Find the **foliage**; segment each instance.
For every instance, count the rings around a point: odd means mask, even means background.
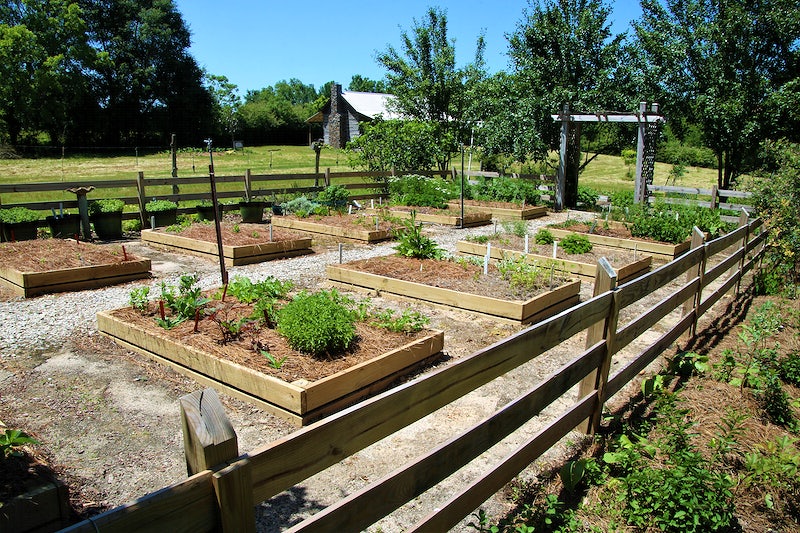
[[[228,285],[227,292],[243,303],[247,304],[252,303],[263,298],[285,298],[294,285],[291,281],[282,281],[272,276],[269,276],[263,280],[255,283],[245,276],[239,275],[235,275]]]
[[[332,184],[327,187],[317,195],[316,201],[321,204],[335,208],[337,210],[341,210],[345,208],[349,202],[350,194],[348,190],[344,186],[337,184]]]
[[[577,191],[577,201],[587,208],[591,209],[595,209],[597,202],[599,198],[599,192],[598,192],[590,187],[586,186],[579,185]]]
[[[203,296],[200,288],[196,285],[200,278],[194,274],[185,274],[180,277],[178,286],[169,285],[165,282],[161,282],[161,298],[169,309],[171,310],[175,317],[183,320],[194,319],[197,312],[205,307],[211,300]]]
[[[389,189],[391,201],[396,204],[412,206],[425,206],[443,209],[447,207],[447,201],[455,196],[452,187],[441,178],[418,175],[404,175],[389,180]]]
[[[528,227],[526,221],[522,220],[515,220],[513,221],[509,221],[503,222],[503,229],[508,233],[515,235],[516,237],[523,238],[527,235],[528,231]]]
[[[94,201],[89,204],[89,215],[95,215],[101,213],[111,213],[122,212],[125,205],[123,200],[114,198],[108,198],[104,199],[99,199]]]
[[[555,275],[555,281],[559,282],[564,278],[562,270],[560,268],[556,277],[556,263],[548,261],[542,263],[537,261],[529,262],[523,257],[514,258],[504,256],[497,264],[497,268],[502,278],[508,282],[511,289],[517,291],[522,295],[546,287]]]
[[[428,317],[418,312],[405,308],[397,317],[394,310],[388,309],[379,312],[373,315],[371,324],[388,330],[394,332],[413,333],[421,330],[431,321]]]
[[[334,288],[330,291],[323,290],[315,293],[302,292],[297,295],[278,312],[278,331],[286,337],[292,348],[315,357],[335,357],[348,349],[356,338],[355,315],[343,302],[338,292]]]
[[[464,68],[456,68],[456,58],[454,41],[448,38],[448,23],[446,13],[438,8],[430,7],[422,20],[414,20],[410,32],[402,31],[401,36],[402,48],[400,52],[390,45],[384,52],[378,53],[376,60],[388,71],[387,78],[389,91],[396,96],[393,104],[402,116],[425,122],[434,122],[440,129],[441,137],[435,144],[439,146],[436,162],[440,170],[445,170],[451,154],[457,151],[458,141],[466,136],[459,130],[465,122],[471,88],[483,75],[483,57],[484,45],[483,36],[478,37],[474,61]]]
[[[534,237],[535,244],[544,245],[552,244],[555,240],[554,235],[548,230],[544,228],[538,230]]]
[[[149,295],[150,287],[146,286],[142,286],[131,289],[129,296],[129,302],[132,307],[142,313],[147,313],[149,310]]]
[[[629,226],[632,236],[637,237],[647,237],[658,241],[676,244],[685,241],[690,234],[691,228],[681,221],[679,215],[676,217],[674,212],[668,211],[662,211],[646,206],[643,208],[632,209],[629,218],[630,225]]]
[[[177,204],[171,201],[162,199],[153,199],[145,204],[145,209],[147,213],[151,213],[168,211],[172,210],[177,209]]]
[[[5,429],[0,435],[0,459],[6,459],[9,457],[19,457],[23,455],[21,447],[27,444],[40,444],[38,441],[28,436],[27,434],[20,430]],[[0,421],[0,427],[6,428],[4,424]]]
[[[266,350],[260,350],[260,353],[267,359],[269,366],[279,371],[289,356],[284,356],[280,358],[274,356]]]
[[[472,199],[481,200],[511,202],[520,204],[524,203],[531,206],[535,206],[540,202],[541,194],[534,183],[523,179],[500,176],[500,177],[488,179],[480,176],[477,184],[470,186]]]
[[[14,223],[35,222],[39,220],[39,215],[36,211],[23,207],[18,206],[16,207],[6,208],[0,209],[0,222],[10,224]]]
[[[389,119],[390,120],[377,119],[369,123],[360,123],[361,134],[347,144],[348,159],[351,166],[371,171],[385,171],[406,172],[432,169],[436,162],[449,157],[454,144],[453,133],[438,123],[433,121]]]
[[[416,212],[412,210],[411,218],[403,221],[403,227],[398,229],[393,230],[394,235],[399,244],[395,248],[398,255],[422,259],[439,259],[443,257],[444,252],[434,240],[422,233],[422,223],[416,224]]]
[[[297,197],[281,204],[281,206],[286,214],[294,214],[299,217],[304,218],[315,212],[320,206],[320,204],[311,200],[304,196]]]
[[[586,235],[574,233],[570,233],[559,242],[559,246],[568,254],[584,254],[590,252],[593,246]]]

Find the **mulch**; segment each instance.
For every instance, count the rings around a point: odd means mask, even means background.
[[[20,272],[43,272],[62,269],[112,264],[141,259],[125,252],[122,245],[97,245],[71,239],[36,239],[31,240],[0,244],[0,265],[12,268]]]

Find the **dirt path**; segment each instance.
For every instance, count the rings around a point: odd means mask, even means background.
[[[178,403],[179,397],[203,387],[163,367],[119,347],[87,327],[54,344],[47,341],[47,331],[40,332],[44,348],[10,352],[0,345],[0,419],[10,426],[22,428],[38,438],[60,477],[69,484],[76,510],[89,514],[130,501],[186,477]],[[582,333],[547,354],[472,393],[270,501],[257,506],[258,531],[274,531],[292,525],[310,513],[383,476],[426,449],[451,437],[459,429],[470,426],[543,379],[584,346]],[[375,525],[382,532],[402,531],[447,497],[452,488],[480,474],[484,468],[521,444],[559,411],[558,404],[439,486]],[[452,361],[520,330],[520,326],[438,307],[414,306],[430,315],[432,327],[445,330],[445,348]],[[240,452],[245,452],[292,432],[294,426],[240,401],[220,395],[239,438]],[[156,251],[131,242],[130,251],[153,259],[154,283],[190,270],[212,278],[217,266],[199,259]],[[563,454],[567,444],[580,440],[576,433],[523,473],[523,477],[534,478],[539,467]],[[269,273],[295,263],[275,262],[261,266],[241,267],[235,271]],[[650,343],[664,328],[658,324],[625,353]],[[498,495],[484,506],[488,513],[495,516],[508,506]],[[632,314],[660,298],[657,294],[627,311]],[[319,253],[332,253],[332,243],[317,243]],[[321,276],[305,275],[307,285],[320,284]],[[386,299],[386,305],[402,308],[409,303]],[[584,283],[582,300],[591,296],[591,287]],[[666,319],[667,324],[678,319],[675,313]],[[454,230],[433,228],[444,235]]]

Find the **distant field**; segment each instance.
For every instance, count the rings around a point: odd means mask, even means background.
[[[137,156],[133,149],[131,154],[111,157],[69,155],[63,158],[47,158],[0,160],[0,184],[40,182],[54,182],[135,179],[139,172],[143,172],[146,178],[163,178],[171,176],[172,165],[170,152]],[[254,174],[276,174],[309,173],[314,172],[315,154],[308,146],[264,146],[247,148],[237,151],[217,152],[213,154],[216,176],[243,175],[248,168]],[[633,180],[626,178],[627,169],[621,157],[597,156],[580,176],[580,183],[602,192],[633,190]],[[201,176],[208,175],[209,155],[205,153],[177,153],[178,177]],[[32,201],[55,201],[74,200],[74,194],[63,192],[44,193],[15,193],[2,195],[0,201],[5,204]],[[716,170],[690,167],[676,185],[709,188],[716,182]],[[320,155],[320,171],[330,168],[333,173],[353,170],[347,163],[347,156],[342,151],[326,148]],[[672,165],[656,163],[654,184],[664,185]],[[103,196],[131,196],[130,190],[103,189],[101,195],[91,194],[91,198]],[[233,184],[224,184],[220,190],[232,190]],[[286,184],[273,183],[276,187],[293,185],[288,180]],[[168,189],[164,188],[153,193],[168,194]],[[184,192],[191,192],[198,186],[193,186]],[[473,159],[473,169],[479,164]]]

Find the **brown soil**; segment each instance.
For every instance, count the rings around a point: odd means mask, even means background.
[[[196,332],[194,321],[186,321],[170,330],[159,327],[155,321],[157,305],[152,304],[153,312],[145,315],[129,307],[112,311],[114,316],[145,331],[151,335],[176,341],[218,357],[289,382],[301,379],[315,381],[373,358],[420,338],[424,333],[407,334],[393,332],[364,323],[356,323],[356,341],[347,353],[321,358],[316,358],[293,349],[289,345],[287,340],[273,329],[259,326],[254,322],[248,326],[240,337],[232,341],[223,343],[222,328],[213,319],[206,317],[198,322]],[[229,295],[224,303],[215,301],[208,305],[218,309],[217,317],[222,320],[232,320],[252,315],[252,306],[238,303]],[[280,369],[273,368],[260,350],[267,351],[277,360],[285,359]]]
[[[378,222],[377,229],[375,223],[376,216],[359,213],[355,214],[346,214],[325,216],[317,215],[312,215],[304,218],[293,215],[285,215],[284,218],[316,223],[324,225],[342,228],[350,228],[364,230],[392,230],[403,226],[396,222],[388,220],[382,216],[377,216]]]
[[[592,264],[597,262],[598,258],[605,257],[613,266],[619,266],[631,263],[643,257],[643,253],[635,253],[631,250],[593,245],[592,251],[584,254],[568,254],[559,245],[556,249],[556,259],[560,259]],[[498,234],[490,239],[492,246],[521,252],[525,250],[524,238],[511,234]],[[535,243],[533,237],[529,236],[528,253],[549,257],[553,256],[553,245],[539,245]]]
[[[221,227],[222,240],[225,245],[240,246],[264,243],[269,241],[269,226],[265,224],[258,224],[222,222]],[[216,242],[216,235],[214,223],[197,222],[188,227],[175,232],[159,229],[158,232],[173,233],[181,236],[206,242]],[[282,228],[272,227],[272,242],[278,242],[305,238],[305,234]]]
[[[0,264],[7,267],[11,267],[20,272],[42,272],[61,269],[112,264],[141,259],[127,253],[121,245],[99,246],[84,242],[77,242],[71,239],[37,239],[12,243],[0,243]]]
[[[660,242],[653,239],[632,236],[630,230],[622,224],[609,222],[608,228],[601,220],[593,228],[591,224],[583,223],[574,224],[574,222],[565,224],[553,225],[552,227],[566,230],[577,233],[589,233],[603,236],[627,239],[636,240],[646,242]]]
[[[483,275],[483,267],[473,263],[453,260],[419,259],[393,255],[344,263],[340,267],[427,285],[479,295],[491,295],[496,298],[511,300],[522,300],[529,299],[549,289],[549,285],[530,290],[511,286],[509,282],[503,278],[495,265],[489,264],[488,275]],[[541,279],[542,284],[549,284],[549,276]],[[555,287],[564,280],[555,279]]]

